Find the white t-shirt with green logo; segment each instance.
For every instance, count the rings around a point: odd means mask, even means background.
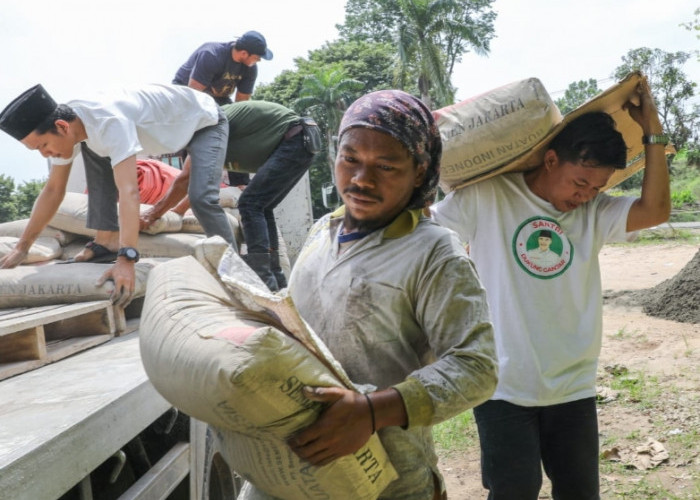
[[[635,233],[626,233],[627,214],[635,198],[600,195],[570,212],[562,212],[532,193],[527,186],[522,173],[511,173],[494,177],[452,192],[431,210],[439,223],[456,231],[467,245],[479,275],[486,288],[496,335],[496,344],[499,361],[499,383],[493,398],[524,406],[540,406],[558,404],[594,396],[597,362],[601,347],[602,325],[602,294],[598,253],[606,242],[630,240]]]

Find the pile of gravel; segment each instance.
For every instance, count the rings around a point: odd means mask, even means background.
[[[663,282],[652,288],[635,293],[636,298],[642,306],[645,313],[652,316],[679,322],[690,323],[700,323],[700,249],[687,265],[674,277]]]

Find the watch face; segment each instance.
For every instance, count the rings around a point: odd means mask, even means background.
[[[137,250],[131,247],[126,247],[128,248],[123,248],[119,250],[118,255],[123,256],[128,260],[131,261],[136,261],[139,259],[139,255]]]

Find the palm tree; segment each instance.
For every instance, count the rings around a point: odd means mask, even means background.
[[[431,90],[435,92],[441,105],[451,104],[454,100],[454,90],[450,82],[452,71],[455,63],[470,46],[479,54],[488,54],[490,39],[493,33],[494,12],[481,12],[490,5],[490,0],[464,2],[464,0],[398,0],[398,5],[402,13],[397,29],[396,36],[399,64],[399,81],[403,88],[409,74],[417,74],[417,83],[421,99],[428,107],[432,108]]]
[[[295,100],[292,105],[295,110],[312,115],[326,135],[328,161],[331,172],[331,178],[334,183],[334,165],[336,153],[334,138],[345,110],[364,87],[364,83],[355,79],[347,78],[345,71],[337,66],[333,65],[319,68],[313,73],[305,77],[300,93],[301,97]]]

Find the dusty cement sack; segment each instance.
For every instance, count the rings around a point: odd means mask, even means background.
[[[98,288],[95,283],[113,264],[82,263],[60,264],[54,263],[40,266],[22,266],[12,269],[0,270],[0,308],[29,307],[109,299],[114,287],[114,282],[108,281]],[[141,259],[135,266],[135,288],[134,297],[142,297],[145,293],[148,274],[159,262],[149,259]]]
[[[468,180],[476,178],[508,162],[532,148],[541,139],[562,119],[561,114],[540,81],[534,77],[508,84],[467,100],[433,111],[439,129],[443,145],[443,152],[441,161],[440,186],[446,193]]]
[[[465,180],[457,186],[453,185],[447,189],[457,189],[475,182],[479,182],[494,176],[510,172],[526,171],[541,165],[548,146],[554,137],[573,120],[585,113],[601,111],[608,113],[614,119],[616,129],[621,133],[627,147],[627,162],[625,168],[616,170],[601,191],[610,189],[645,167],[646,160],[641,131],[639,126],[630,115],[626,108],[628,101],[639,106],[639,97],[636,90],[644,76],[639,72],[632,72],[620,81],[606,89],[567,114],[546,134],[535,144],[522,154],[504,164],[489,171]],[[670,143],[666,148],[666,155],[675,154],[675,150]]]
[[[199,234],[205,234],[205,232],[198,220],[191,210],[187,210],[182,218],[182,225],[181,232]],[[230,226],[234,235],[234,237],[239,245],[242,243],[243,237],[239,219],[232,213],[230,211],[224,210]]]
[[[195,247],[200,241],[206,238],[204,235],[187,233],[164,233],[153,235],[141,233],[138,240],[138,249],[142,257],[155,257],[174,258],[194,255]]]
[[[263,284],[234,251],[228,250],[221,259],[219,271],[224,267],[236,274],[226,278],[230,284],[225,286],[189,256],[160,264],[151,274],[141,316],[140,339],[142,361],[151,382],[163,397],[180,410],[217,428],[222,437],[227,461],[234,470],[267,494],[287,499],[331,498],[336,499],[374,499],[397,476],[376,434],[359,452],[322,467],[314,467],[300,460],[285,443],[287,437],[315,421],[323,406],[304,398],[300,390],[303,385],[354,387],[335,360],[319,354],[328,352],[308,329],[298,341],[286,327],[290,323],[294,329],[306,328],[288,300],[263,291]],[[275,314],[266,308],[266,304],[275,307]]]
[[[10,236],[20,238],[24,232],[29,221],[29,219],[22,219],[14,221],[0,223],[0,236]],[[74,241],[78,236],[78,235],[55,228],[51,226],[47,226],[38,236],[41,237],[55,238],[61,246],[67,245]]]
[[[236,208],[238,205],[238,200],[241,194],[242,194],[242,190],[237,187],[233,186],[229,186],[220,189],[220,206],[227,208]]]
[[[220,260],[229,248],[229,244],[220,236],[215,236],[198,241],[194,246],[194,258],[212,275],[218,278],[218,268]]]
[[[161,217],[153,222],[148,228],[141,231],[143,233],[154,235],[155,234],[166,233],[181,232],[183,223],[182,218],[178,213],[170,211],[166,211]],[[140,214],[143,214],[151,208],[151,205],[141,204],[140,207]]]
[[[94,237],[97,231],[86,227],[88,207],[88,195],[83,193],[67,192],[56,213],[50,222],[50,226],[79,235]],[[142,232],[149,234],[157,234],[165,232],[179,232],[182,226],[182,221],[180,216],[173,212],[168,211],[159,219],[154,222],[148,229]],[[151,205],[140,204],[140,214],[151,208]]]
[[[30,264],[40,262],[45,262],[60,257],[63,251],[59,242],[56,238],[39,236],[35,241],[30,248],[27,255],[21,264]],[[12,251],[19,240],[19,237],[4,236],[0,236],[0,257],[3,257]]]
[[[137,247],[142,258],[175,258],[192,255],[195,255],[197,245],[207,238],[204,235],[183,233],[163,233],[155,235],[150,235],[140,232]],[[79,237],[81,238],[63,247],[63,252],[60,258],[65,260],[74,257],[82,250],[89,239],[84,237]]]

